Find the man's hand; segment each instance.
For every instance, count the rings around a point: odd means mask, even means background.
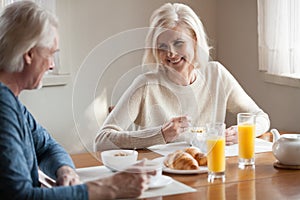
[[[143,161],[139,163],[130,167],[125,170],[116,173],[111,176],[105,178],[87,182],[88,191],[90,200],[94,200],[95,199],[99,200],[103,199],[107,200],[110,199],[123,198],[121,199],[128,198],[136,198],[140,196],[148,187],[150,180],[150,176],[155,175],[156,171],[149,171],[149,169],[144,169],[143,167],[145,163]]]
[[[77,174],[74,170],[74,169],[68,166],[63,166],[59,168],[56,173],[57,177],[56,184],[58,186],[69,186],[74,185],[81,184],[81,180],[80,182],[79,177]]]

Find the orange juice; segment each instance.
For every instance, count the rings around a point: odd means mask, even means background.
[[[254,151],[255,133],[255,125],[249,124],[241,124],[243,125],[238,125],[238,135],[239,157],[245,159],[250,159],[254,157]]]
[[[224,172],[225,170],[225,138],[223,137],[219,137],[213,138],[211,137],[207,139],[207,156],[208,170],[212,172]]]

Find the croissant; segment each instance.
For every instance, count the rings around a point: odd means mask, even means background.
[[[173,169],[182,170],[194,170],[198,169],[198,164],[196,160],[189,154],[183,151],[179,150],[173,153],[169,154],[164,161],[165,166],[166,166]]]
[[[197,161],[199,166],[202,166],[207,165],[207,159],[206,157],[198,148],[194,147],[188,147],[190,148],[186,148],[184,151],[188,153]]]

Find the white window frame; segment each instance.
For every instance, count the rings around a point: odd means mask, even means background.
[[[65,73],[66,69],[63,68],[60,64],[59,54],[54,54],[56,55],[55,60],[55,66],[54,70],[49,71],[44,75],[43,80],[43,87],[55,86],[59,86],[66,85],[70,80],[70,73]],[[55,14],[56,14],[56,0],[30,0],[42,6],[51,12]],[[0,10],[1,10],[7,5],[14,2],[19,1],[23,1],[21,0],[0,0]]]
[[[295,42],[295,41],[299,42],[299,39],[296,41],[295,36],[296,31],[299,31],[300,27],[295,25],[296,23],[292,21],[294,19],[299,19],[296,15],[299,11],[292,10],[296,8],[299,8],[299,6],[291,5],[289,4],[298,4],[297,0],[257,0],[258,12],[258,42],[259,50],[258,48],[259,56],[259,70],[262,72],[264,80],[267,82],[283,85],[294,87],[300,87],[300,64],[293,64],[292,53],[300,50],[295,50],[295,46],[299,46]],[[271,39],[275,38],[277,36],[277,40],[286,37],[288,37],[286,41],[289,41],[286,43],[288,50],[284,53],[288,52],[288,61],[281,65],[276,69],[272,68],[272,62],[277,64],[280,62],[273,62],[277,59],[272,60],[272,53],[274,53],[273,56],[285,48],[280,48],[276,49],[275,43],[270,43]],[[287,18],[289,23],[281,24],[279,23],[274,26],[274,29],[270,29],[278,19],[278,18],[282,19],[279,12],[286,12],[289,14]],[[284,11],[280,10],[272,13],[273,12],[267,9],[273,8],[280,9],[285,8],[288,10]],[[282,35],[278,34],[280,30],[284,30],[286,34]],[[269,17],[266,13],[271,14]],[[273,24],[267,24],[272,22]],[[293,68],[298,68],[296,70]],[[298,30],[295,29],[298,27]],[[275,42],[276,40],[271,41]],[[299,24],[300,22],[296,22]]]

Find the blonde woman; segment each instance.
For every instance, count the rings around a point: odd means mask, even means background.
[[[157,144],[164,144],[183,140],[188,126],[200,126],[212,121],[225,122],[226,111],[236,114],[240,112],[249,112],[257,114],[257,136],[269,130],[269,118],[244,91],[235,79],[226,69],[223,65],[218,62],[210,61],[209,47],[203,25],[198,17],[191,8],[186,5],[177,3],[167,3],[154,11],[151,17],[149,30],[146,40],[146,46],[142,65],[152,68],[152,71],[139,75],[123,95],[104,123],[95,140],[96,150],[100,150],[116,148],[142,148]],[[237,133],[235,127],[227,127],[226,132],[226,144],[233,144],[237,142]],[[136,130],[129,130],[133,123]]]

